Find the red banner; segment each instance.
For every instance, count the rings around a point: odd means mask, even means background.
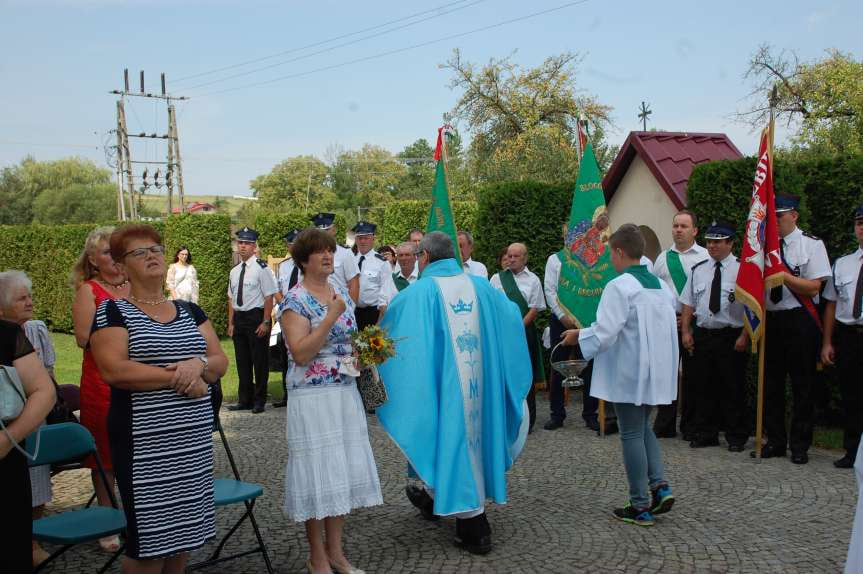
[[[745,229],[736,286],[736,296],[744,306],[744,323],[751,339],[753,352],[756,351],[758,341],[762,334],[765,309],[765,290],[782,283],[782,272],[788,271],[781,258],[780,243],[775,213],[773,179],[771,122],[769,126],[762,132],[750,207]]]

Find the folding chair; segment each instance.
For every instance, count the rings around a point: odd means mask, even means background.
[[[126,522],[124,513],[119,509],[113,492],[109,491],[112,507],[87,507],[45,517],[33,522],[33,540],[60,545],[48,558],[32,571],[35,573],[41,570],[74,545],[125,532]],[[73,462],[93,454],[103,481],[107,484],[105,473],[92,436],[84,426],[74,423],[62,423],[41,427],[41,443],[37,458],[29,462],[30,466]],[[121,546],[98,572],[105,572],[123,551],[125,546]],[[28,441],[28,447],[33,442],[31,437]]]
[[[246,509],[244,513],[229,530],[221,540],[214,551],[207,560],[186,566],[187,571],[197,570],[211,565],[231,560],[252,554],[261,553],[268,572],[275,574],[263,539],[253,512],[255,500],[263,494],[263,486],[256,484],[243,482],[234,459],[220,421],[216,406],[214,420],[214,430],[218,431],[235,479],[218,478],[214,479],[215,501],[215,507],[225,506],[242,502]],[[227,541],[247,518],[250,522],[256,537],[258,545],[254,548],[228,556],[219,557]]]

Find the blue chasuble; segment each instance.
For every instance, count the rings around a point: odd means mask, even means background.
[[[379,421],[405,455],[421,480],[434,490],[434,512],[441,516],[479,509],[487,498],[499,503],[506,503],[506,472],[512,465],[523,447],[528,425],[526,398],[534,377],[519,308],[485,279],[465,274],[454,258],[429,263],[415,283],[395,297],[384,315],[381,324],[396,342],[396,355],[378,368],[387,390],[389,401],[377,410]]]

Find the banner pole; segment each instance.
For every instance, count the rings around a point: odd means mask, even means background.
[[[600,399],[599,402],[598,412],[599,426],[599,436],[604,438],[605,434],[605,423],[606,419],[605,404],[604,400]]]
[[[757,386],[757,401],[756,424],[755,449],[754,456],[760,460],[762,452],[763,420],[764,396],[764,382],[766,335],[766,313],[764,313],[764,319],[762,323],[762,333],[759,342],[758,377]]]

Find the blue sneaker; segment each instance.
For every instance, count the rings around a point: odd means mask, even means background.
[[[650,510],[652,514],[657,515],[669,512],[671,510],[675,500],[670,486],[666,484],[659,485],[659,487],[652,491],[652,500]]]
[[[613,514],[616,518],[624,522],[641,526],[652,526],[655,522],[653,516],[648,508],[637,509],[628,503],[625,507],[614,509]]]

